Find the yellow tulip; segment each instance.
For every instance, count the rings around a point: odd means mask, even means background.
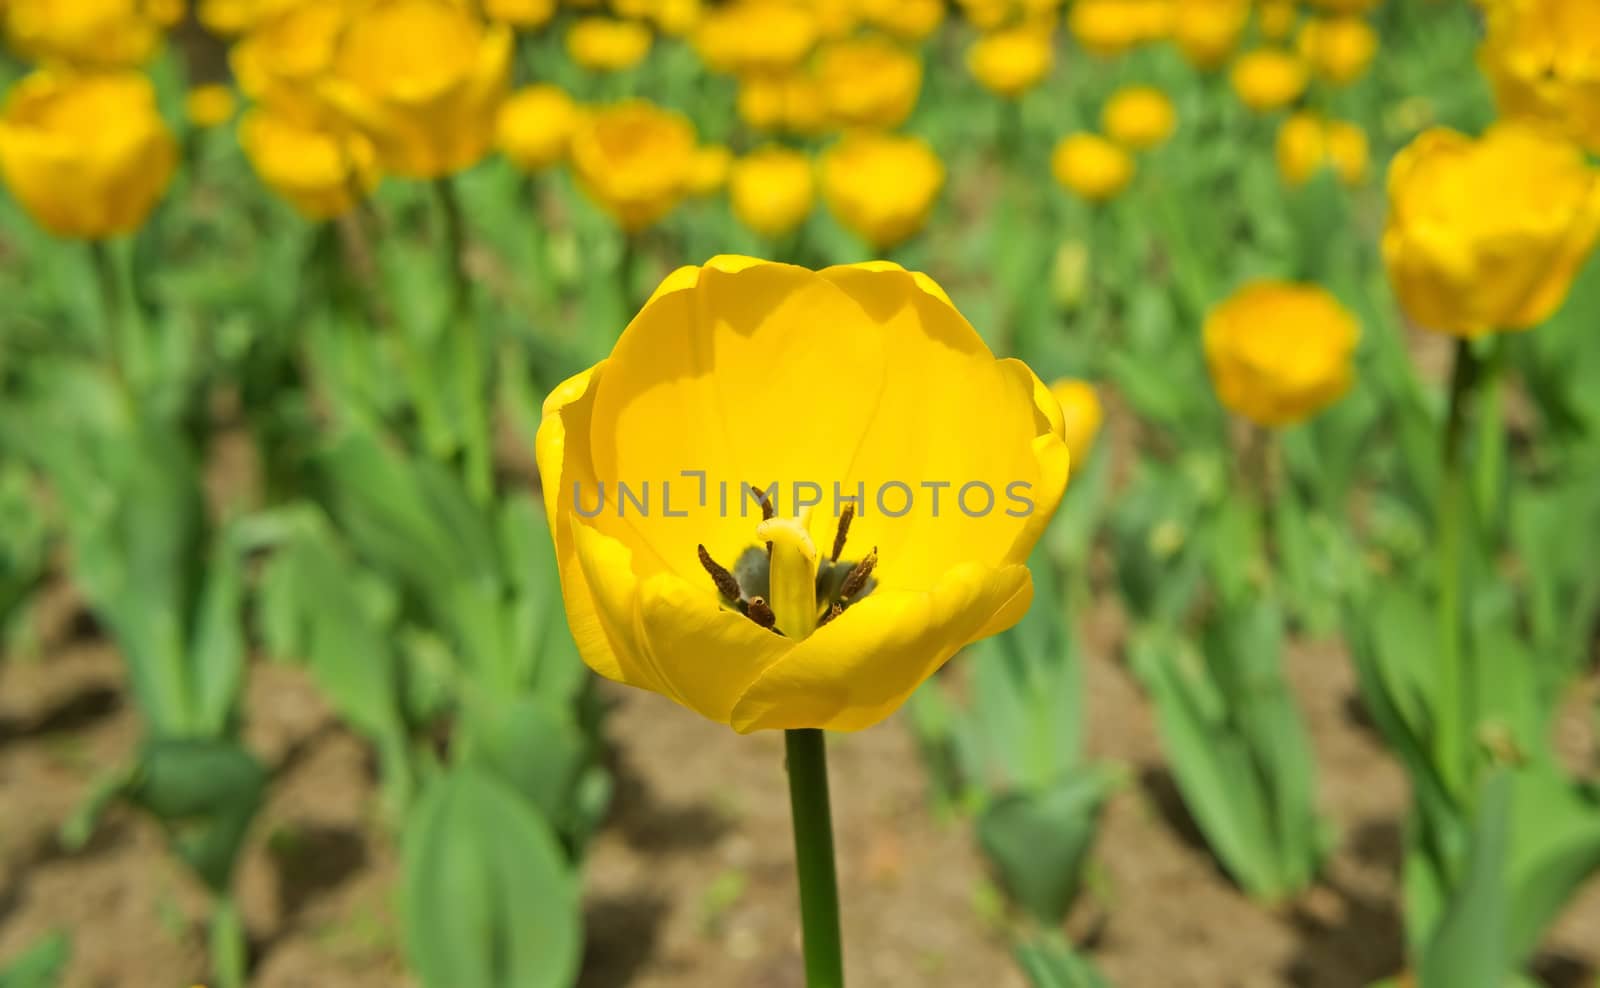
[[[185,116],[191,126],[200,129],[209,129],[223,125],[232,119],[236,110],[237,102],[233,89],[227,85],[215,84],[203,84],[191,88],[185,96]]]
[[[1105,57],[1113,57],[1141,44],[1162,39],[1172,31],[1177,6],[1167,0],[1076,0],[1068,15],[1068,29],[1083,47],[1093,53]]]
[[[958,0],[964,17],[973,27],[985,32],[997,30],[1004,26],[1011,15],[1011,0]]]
[[[1102,120],[1105,131],[1113,140],[1132,150],[1146,150],[1165,142],[1176,128],[1176,114],[1171,100],[1159,89],[1149,86],[1128,86],[1114,93],[1103,109]]]
[[[648,16],[651,21],[661,33],[670,37],[681,37],[691,34],[699,24],[703,15],[701,0],[655,0]]]
[[[1427,328],[1468,338],[1492,331],[1527,330],[1547,320],[1560,306],[1600,232],[1600,179],[1577,147],[1532,123],[1498,123],[1477,140],[1443,127],[1426,131],[1392,160],[1388,179],[1390,206],[1382,250],[1392,284],[1410,319]]]
[[[490,20],[506,24],[520,31],[530,31],[546,24],[553,18],[557,5],[556,0],[483,0],[482,8],[485,16]]]
[[[1497,3],[1488,8],[1488,32],[1480,53],[1480,62],[1493,86],[1501,112],[1508,117],[1525,116],[1539,118],[1559,127],[1593,153],[1600,153],[1600,44],[1600,5],[1584,0],[1523,0]]]
[[[984,33],[967,51],[967,66],[972,75],[987,89],[1003,97],[1014,98],[1037,85],[1049,74],[1053,62],[1054,46],[1050,32],[1031,25],[1021,25]]]
[[[638,22],[599,17],[586,17],[575,22],[568,30],[566,37],[566,47],[570,57],[582,67],[597,72],[621,71],[637,66],[649,53],[652,43],[652,37],[649,28]]]
[[[908,42],[920,42],[926,39],[937,29],[944,19],[944,0],[858,0],[861,17],[867,23]]]
[[[1262,36],[1269,41],[1283,41],[1293,33],[1298,16],[1296,5],[1292,0],[1262,0],[1259,6],[1258,23]]]
[[[519,169],[529,172],[540,171],[566,158],[572,135],[581,118],[581,111],[565,91],[551,84],[534,84],[513,93],[499,108],[496,130],[496,145]]]
[[[1261,426],[1280,427],[1302,422],[1346,394],[1353,376],[1352,359],[1359,337],[1359,323],[1330,293],[1318,286],[1262,280],[1248,285],[1212,310],[1203,325],[1204,349],[1213,384],[1223,406]]]
[[[1061,498],[1070,464],[1059,405],[1024,363],[996,359],[934,281],[885,262],[811,270],[747,258],[721,257],[670,274],[624,331],[608,359],[558,386],[547,399],[535,445],[569,624],[585,663],[604,677],[658,693],[738,732],[806,727],[853,731],[881,722],[962,646],[1015,624],[1032,601],[1025,561]],[[619,516],[621,483],[636,493],[649,481],[652,510]],[[740,485],[772,483],[769,520]],[[962,401],[929,401],[927,396],[952,394]]]
[[[861,131],[847,135],[827,151],[822,160],[822,188],[830,210],[841,224],[880,251],[895,247],[917,233],[926,225],[927,217],[944,183],[945,167],[929,144],[920,138]]]
[[[1308,112],[1300,112],[1292,115],[1280,126],[1276,141],[1276,157],[1281,177],[1291,186],[1303,185],[1324,168],[1331,167],[1342,183],[1348,186],[1357,186],[1365,180],[1368,164],[1368,143],[1365,133],[1356,125],[1342,121],[1328,120]]]
[[[1088,201],[1101,202],[1116,197],[1131,181],[1135,168],[1133,159],[1122,147],[1098,135],[1081,132],[1064,137],[1055,147],[1051,160],[1052,172],[1060,184]]]
[[[694,129],[685,117],[639,99],[589,112],[574,134],[570,151],[573,169],[582,187],[625,231],[634,232],[649,226],[671,211],[689,190],[697,147]]]
[[[776,146],[769,146],[740,158],[732,167],[729,182],[730,199],[734,213],[745,226],[764,237],[776,239],[790,233],[804,221],[812,210],[815,196],[815,184],[811,160],[800,152]]]
[[[1234,91],[1247,107],[1257,112],[1269,112],[1284,108],[1296,101],[1304,92],[1309,80],[1309,73],[1305,62],[1290,52],[1277,49],[1259,49],[1242,55],[1234,64],[1230,77]]]
[[[308,121],[324,123],[330,111],[317,89],[332,68],[338,41],[352,15],[352,4],[343,0],[314,3],[300,3],[273,11],[256,10],[249,32],[230,51],[230,63],[241,90],[257,102],[271,103],[279,113],[292,113]]]
[[[817,67],[817,76],[823,99],[831,117],[843,125],[890,128],[901,125],[914,109],[921,89],[923,69],[920,59],[892,42],[869,37],[830,44],[822,50]]]
[[[0,9],[11,48],[32,61],[100,70],[137,67],[151,60],[161,42],[163,21],[145,0],[8,0]]]
[[[1248,21],[1249,13],[1248,0],[1188,0],[1178,5],[1173,26],[1174,40],[1190,64],[1202,70],[1213,70],[1221,66],[1234,49]]]
[[[446,0],[377,0],[354,18],[340,37],[331,76],[324,84],[326,94],[344,116],[372,142],[383,171],[407,178],[432,179],[460,171],[480,161],[492,144],[498,108],[508,87],[512,37],[505,25],[487,27],[464,8]]]
[[[775,0],[742,0],[716,9],[699,23],[694,36],[694,45],[703,62],[714,71],[745,76],[752,74],[776,75],[792,69],[804,60],[816,43],[819,27],[814,13],[803,5]]]
[[[1096,390],[1090,382],[1074,378],[1063,378],[1052,383],[1049,390],[1061,407],[1064,429],[1064,438],[1073,466],[1080,466],[1086,461],[1097,437],[1103,421],[1103,410]]]
[[[697,196],[707,196],[721,190],[727,183],[733,157],[727,146],[709,145],[697,148],[691,159],[687,186],[689,192]]]
[[[1302,28],[1298,37],[1299,52],[1319,77],[1337,85],[1349,84],[1364,74],[1376,53],[1378,45],[1377,32],[1365,21],[1357,16],[1311,19]]]
[[[99,239],[131,232],[140,226],[166,189],[176,163],[178,146],[158,112],[154,90],[146,76],[130,72],[79,76],[40,70],[13,86],[0,117],[0,173],[15,198],[43,228],[60,237]]]
[[[1376,8],[1383,0],[1308,0],[1311,5],[1331,14],[1349,15],[1364,14]]]
[[[379,178],[373,149],[365,139],[338,129],[323,129],[292,115],[283,115],[269,108],[258,108],[246,113],[238,128],[241,146],[261,180],[309,220],[325,220],[349,212],[376,184]]]

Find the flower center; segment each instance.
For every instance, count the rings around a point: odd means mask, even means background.
[[[699,560],[710,575],[725,606],[740,612],[755,623],[786,637],[802,640],[868,594],[877,586],[871,574],[877,562],[876,547],[857,561],[841,560],[854,512],[853,504],[844,506],[829,555],[821,555],[808,531],[809,509],[794,518],[776,518],[769,501],[762,500],[763,519],[756,527],[756,538],[766,544],[744,549],[731,571],[715,561],[703,544],[698,547]]]

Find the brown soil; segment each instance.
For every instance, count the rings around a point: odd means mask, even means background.
[[[1182,809],[1160,757],[1151,712],[1116,654],[1121,634],[1113,607],[1105,606],[1086,621],[1091,751],[1128,766],[1130,782],[1108,805],[1087,894],[1069,928],[1120,988],[1358,987],[1402,965],[1396,879],[1405,780],[1358,718],[1349,663],[1330,643],[1305,643],[1292,651],[1288,668],[1316,741],[1323,806],[1339,830],[1338,849],[1321,884],[1293,903],[1270,909],[1248,902],[1221,874]],[[609,689],[617,793],[609,824],[596,840],[586,868],[589,938],[581,988],[802,988],[780,736],[739,737],[650,694]],[[159,830],[133,812],[113,810],[87,850],[64,853],[54,833],[99,774],[129,755],[139,726],[122,692],[119,658],[89,630],[53,644],[43,659],[0,664],[0,959],[56,928],[76,933],[67,988],[180,988],[203,979],[205,896],[169,857]],[[248,741],[279,773],[240,874],[240,898],[258,958],[256,984],[270,988],[406,988],[393,916],[396,851],[376,813],[372,762],[294,668],[258,664],[250,679]],[[930,812],[920,762],[904,724],[894,721],[872,731],[832,738],[831,751],[850,982],[857,987],[1022,988],[1007,951],[997,903],[961,819],[939,820]],[[1562,922],[1537,968],[1550,984],[1568,988],[1591,976],[1600,958],[1582,934],[1600,924],[1600,884],[1592,884]],[[1576,746],[1592,745],[1582,717],[1575,714],[1560,729]]]

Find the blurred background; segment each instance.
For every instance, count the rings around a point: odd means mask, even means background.
[[[1466,300],[1543,292],[1554,303],[1527,334],[1437,325],[1396,301],[1389,162],[1431,127],[1477,134],[1533,101],[1553,132],[1600,150],[1600,13],[1586,0],[733,0],[0,0],[0,855],[0,987],[799,988],[803,981],[781,738],[737,735],[657,696],[601,682],[582,666],[567,631],[532,447],[545,394],[600,358],[667,272],[730,252],[819,267],[885,257],[933,276],[997,354],[1024,358],[1062,403],[1075,465],[1066,501],[1035,556],[1036,604],[1020,628],[967,650],[884,726],[830,739],[848,974],[853,986],[1590,986],[1600,970],[1595,646],[1600,597],[1600,271],[1589,259],[1600,199],[1585,151],[1557,144],[1546,172],[1497,162],[1406,195],[1416,232]],[[1218,308],[1261,278],[1317,290],[1309,309],[1253,303],[1225,311],[1278,340],[1226,385]]]

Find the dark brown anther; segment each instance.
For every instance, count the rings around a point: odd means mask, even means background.
[[[757,596],[751,598],[748,603],[747,616],[758,625],[769,630],[775,627],[776,619],[775,614],[764,598]]]
[[[875,546],[867,555],[854,566],[846,577],[840,589],[839,596],[841,600],[849,600],[863,589],[875,566],[877,559],[877,550]]]
[[[838,561],[845,545],[849,528],[854,516],[854,503],[847,503],[841,513],[832,547],[830,560],[834,562]]]
[[[821,618],[818,622],[818,627],[824,626],[842,614],[844,608],[839,602],[835,601],[830,606],[828,610]]]
[[[732,574],[713,559],[702,543],[698,547],[698,555],[701,564],[711,576],[720,594],[725,598],[731,601],[739,601],[742,595],[739,584]]]
[[[754,484],[745,484],[751,492],[759,494],[763,521],[772,519],[775,515],[775,510],[764,489]]]

